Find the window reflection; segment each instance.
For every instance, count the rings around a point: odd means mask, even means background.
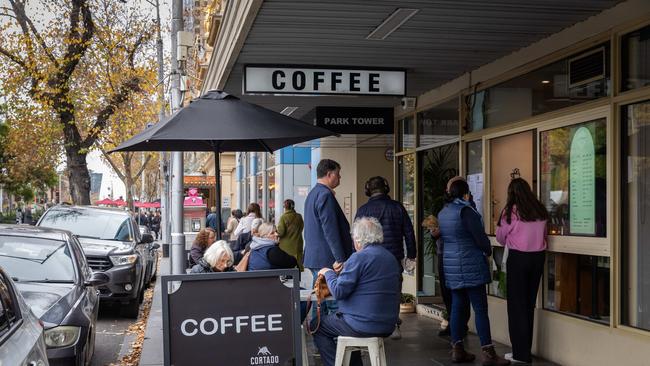
[[[398,121],[398,137],[399,151],[409,150],[415,148],[415,141],[416,137],[415,132],[415,121],[414,117],[410,116]]]

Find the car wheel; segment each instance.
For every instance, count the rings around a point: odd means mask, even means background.
[[[138,298],[134,299],[133,299],[126,304],[122,304],[121,311],[122,315],[128,318],[135,319],[137,319],[139,312],[140,303],[139,299],[142,296],[138,296]]]

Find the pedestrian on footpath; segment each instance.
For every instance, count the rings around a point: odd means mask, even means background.
[[[228,219],[226,226],[224,239],[228,241],[236,241],[237,237],[234,232],[243,216],[242,210],[236,209],[231,212],[231,216]]]
[[[247,208],[247,212],[246,216],[242,217],[238,224],[237,228],[234,231],[234,235],[238,236],[244,233],[249,233],[251,230],[251,225],[254,219],[258,218],[261,219],[262,217],[261,212],[261,208],[258,204],[253,202],[249,204]]]
[[[283,204],[284,212],[279,221],[277,229],[277,233],[279,237],[279,245],[280,249],[294,257],[297,261],[298,267],[302,272],[303,268],[303,240],[302,235],[304,224],[302,216],[295,211],[295,202],[290,199],[286,199]]]
[[[476,327],[482,349],[482,365],[487,366],[502,366],[509,365],[510,361],[503,359],[496,354],[492,341],[488,313],[486,286],[491,280],[487,257],[491,255],[491,242],[485,233],[481,217],[472,206],[470,202],[470,194],[468,184],[463,180],[456,180],[450,185],[448,203],[440,212],[438,217],[441,237],[444,243],[443,263],[446,286],[451,289],[452,295],[451,329],[452,347],[452,362],[457,363],[473,362],[475,358],[473,354],[466,352],[463,345],[464,329],[468,319],[464,309],[470,302],[474,310]]]
[[[506,278],[509,333],[513,352],[506,354],[506,358],[514,362],[527,363],[532,363],[531,349],[533,337],[534,317],[534,311],[540,282],[543,271],[547,244],[546,224],[549,217],[547,210],[534,194],[526,181],[521,178],[515,178],[510,183],[508,188],[507,203],[501,214],[496,233],[497,241],[506,246],[508,253],[506,261]]]
[[[160,212],[156,211],[154,216],[152,217],[151,222],[151,229],[155,234],[155,239],[158,240],[159,238],[159,234],[161,227],[161,219]]]
[[[365,185],[365,195],[369,198],[368,202],[360,207],[357,211],[355,220],[364,217],[371,217],[376,218],[381,225],[383,232],[383,241],[381,245],[394,255],[400,266],[399,278],[401,283],[403,279],[402,274],[405,268],[410,274],[414,270],[416,262],[416,255],[417,251],[416,246],[415,235],[412,222],[405,207],[399,202],[392,199],[389,195],[390,189],[388,181],[384,177],[378,176],[369,178]],[[393,339],[400,339],[401,335],[400,328],[401,320],[399,320],[391,337]],[[406,245],[406,256],[404,248]]]
[[[317,183],[309,193],[305,201],[304,221],[305,227],[304,235],[305,241],[304,267],[309,268],[313,276],[314,284],[318,276],[318,271],[324,268],[331,268],[337,273],[341,271],[345,262],[354,251],[352,241],[349,222],[335,197],[334,189],[340,184],[341,177],[340,173],[341,167],[336,161],[328,159],[322,159],[317,166]],[[336,312],[336,301],[326,301],[321,307],[321,314],[326,314]]]

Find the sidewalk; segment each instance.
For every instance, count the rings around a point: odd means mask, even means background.
[[[450,348],[448,339],[438,337],[439,322],[417,314],[403,314],[401,317],[403,321],[401,328],[402,332],[402,340],[385,339],[387,362],[390,365],[427,366],[431,365],[438,366],[442,365],[447,366],[452,366],[449,352]],[[162,304],[160,292],[160,281],[156,281],[153,301],[147,325],[140,362],[139,366],[163,365],[163,341],[162,318]],[[479,356],[480,354],[480,345],[477,335],[470,334],[466,344],[467,350]],[[317,352],[309,336],[308,347],[310,355],[310,365],[322,365],[319,358],[311,355]],[[169,274],[169,258],[161,258],[160,275]],[[556,364],[535,358],[534,366],[556,366]],[[497,343],[497,352],[501,355],[510,351],[509,347]],[[474,365],[481,365],[478,358]],[[369,365],[367,358],[363,364]]]

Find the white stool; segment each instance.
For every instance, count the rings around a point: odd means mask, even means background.
[[[368,338],[360,338],[344,336],[339,336],[337,342],[337,349],[336,353],[335,366],[348,366],[350,362],[351,354],[354,351],[367,349],[368,351],[372,366],[387,366],[385,354],[383,338],[376,337]]]

